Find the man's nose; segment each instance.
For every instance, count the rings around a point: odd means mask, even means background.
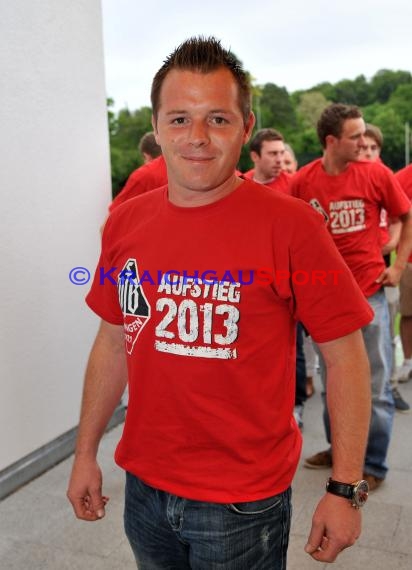
[[[189,136],[190,140],[190,144],[197,146],[201,146],[206,144],[209,142],[209,138],[208,125],[204,121],[200,120],[198,121],[193,121],[191,127]]]

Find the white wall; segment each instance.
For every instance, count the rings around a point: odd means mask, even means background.
[[[67,275],[73,266],[84,266],[93,271],[99,252],[99,228],[110,200],[109,152],[106,116],[100,0],[0,0],[0,217],[0,470],[54,439],[77,424],[83,374],[88,352],[99,321],[86,307],[83,300],[88,288],[71,284]]]

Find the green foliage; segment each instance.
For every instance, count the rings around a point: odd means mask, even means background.
[[[370,90],[366,79],[362,74],[354,80],[345,79],[338,82],[334,87],[334,97],[332,101],[361,106],[367,105],[370,101]]]
[[[112,111],[113,101],[108,99],[108,118],[111,154],[112,182],[112,192],[114,197],[121,190],[131,172],[143,164],[143,160],[138,150],[138,146],[141,138],[145,133],[152,130],[151,119],[151,109],[148,107],[143,107],[133,112],[128,109],[121,109],[116,116]]]
[[[297,121],[296,112],[291,100],[290,96],[285,87],[279,87],[272,83],[266,83],[261,90],[260,103],[262,123],[262,128],[272,127],[279,130],[284,134],[293,130],[297,125]]]
[[[396,90],[399,85],[411,83],[412,79],[411,73],[406,71],[393,71],[382,69],[373,76],[371,83],[371,88],[373,96],[373,100],[382,103],[386,103],[389,99],[392,93]]]
[[[399,85],[396,89],[392,94],[387,104],[390,108],[394,110],[395,114],[399,117],[402,122],[408,122],[412,124],[412,83]]]
[[[315,91],[301,93],[300,101],[297,106],[297,112],[304,127],[310,127],[315,128],[319,118],[324,109],[328,106],[329,102],[321,92]]]
[[[321,156],[322,152],[321,146],[318,139],[315,127],[307,127],[296,131],[287,141],[292,147],[294,149],[298,162],[299,166],[302,166]]]
[[[393,108],[392,109],[387,105],[382,107],[376,116],[375,121],[382,131],[384,135],[384,142],[381,157],[385,164],[395,171],[398,170],[404,166],[404,124]]]

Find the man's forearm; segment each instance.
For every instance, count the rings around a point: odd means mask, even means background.
[[[369,428],[371,402],[369,365],[361,333],[359,331],[332,343],[325,343],[321,348],[327,367],[327,403],[330,417],[331,427],[333,462],[332,478],[336,480],[349,483],[361,478],[364,462],[364,458]]]
[[[100,328],[91,352],[86,372],[78,434],[76,444],[76,456],[83,455],[96,456],[99,443],[106,427],[115,409],[119,402],[127,381],[127,373],[125,353],[123,340],[122,327],[117,327],[103,322]]]
[[[405,269],[409,257],[412,251],[412,215],[410,210],[408,213],[400,217],[402,223],[402,227],[398,246],[396,259],[393,266],[401,271]]]

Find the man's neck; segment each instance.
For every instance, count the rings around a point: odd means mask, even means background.
[[[325,152],[322,158],[322,164],[325,171],[328,175],[336,176],[344,172],[348,167],[350,163],[349,161],[343,161],[336,158]]]
[[[278,177],[276,176],[269,178],[265,177],[262,173],[260,173],[255,170],[253,177],[253,180],[261,184],[267,184],[272,182]]]

